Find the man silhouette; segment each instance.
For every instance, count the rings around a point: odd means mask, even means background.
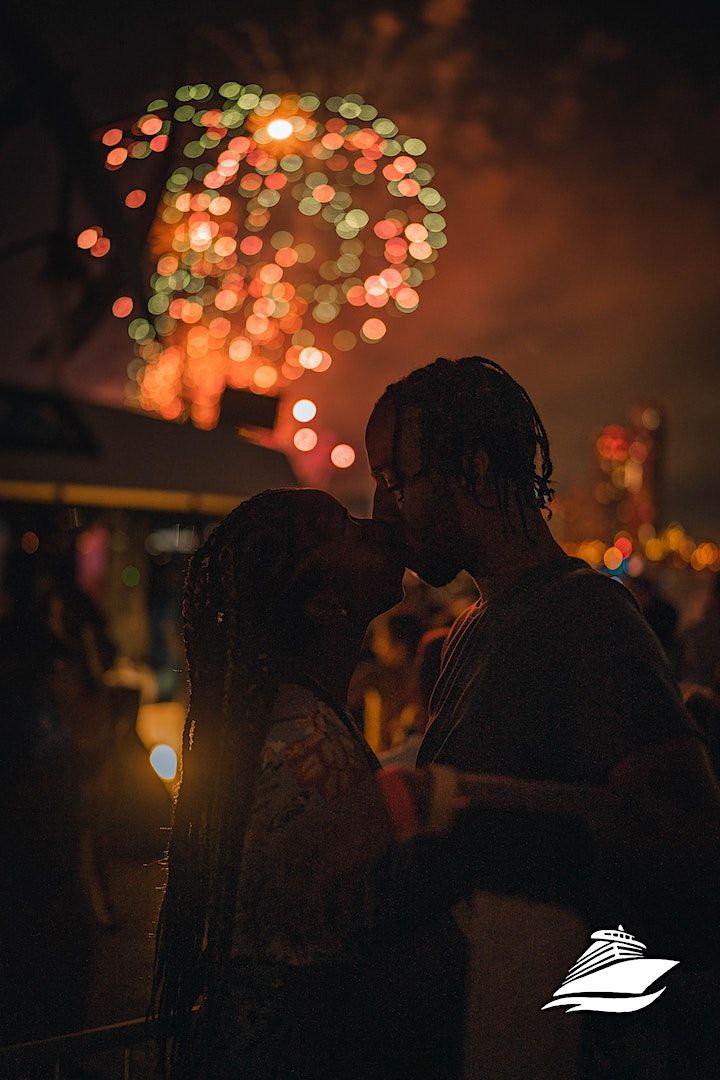
[[[444,762],[469,771],[514,775],[530,779],[606,783],[643,764],[654,773],[661,746],[673,742],[673,770],[700,768],[706,757],[661,650],[627,589],[565,553],[553,537],[543,514],[552,495],[548,437],[528,394],[499,365],[478,356],[452,361],[441,358],[388,388],[373,410],[366,434],[370,466],[377,483],[373,514],[393,526],[405,548],[407,565],[433,586],[447,585],[463,568],[474,577],[482,598],[458,618],[448,642],[418,763]]]
[[[418,766],[434,762],[477,773],[512,775],[524,779],[615,786],[656,793],[678,805],[678,842],[673,845],[671,813],[657,829],[642,817],[643,843],[637,857],[655,871],[658,856],[669,880],[679,869],[668,852],[681,850],[694,823],[718,822],[719,796],[702,740],[685,709],[662,650],[627,588],[562,551],[543,517],[551,497],[552,465],[546,431],[526,391],[500,365],[479,356],[452,361],[441,358],[389,387],[374,408],[365,433],[369,460],[376,487],[373,516],[392,525],[405,548],[407,565],[432,586],[447,585],[462,569],[472,574],[481,598],[457,619],[445,647],[439,679],[430,703],[428,727],[418,755]],[[547,870],[548,857],[531,839],[513,850],[509,892],[532,892],[533,881]],[[621,843],[632,845],[632,830],[618,827]],[[572,877],[572,866],[556,866],[556,874]]]

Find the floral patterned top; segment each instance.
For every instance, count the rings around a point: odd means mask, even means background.
[[[371,927],[373,915],[372,899],[356,871],[387,848],[390,838],[387,814],[373,773],[379,765],[349,715],[346,723],[307,687],[283,683],[273,713],[269,732],[262,752],[253,808],[248,826],[238,894],[233,953],[237,959],[300,966],[328,959]]]
[[[194,1058],[180,1075],[197,1080],[213,1077],[250,1077],[254,1080],[284,1080],[309,1077],[339,1080],[334,1055],[331,1019],[311,1034],[309,1029],[327,1014],[340,983],[337,964],[352,964],[374,926],[375,908],[367,867],[391,846],[392,829],[379,784],[374,779],[380,765],[349,714],[339,714],[307,687],[282,683],[261,757],[253,807],[248,824],[237,896],[231,968],[224,985],[215,991],[211,1010],[207,1000],[197,1018]],[[321,1065],[323,1053],[332,1058],[334,1064]]]

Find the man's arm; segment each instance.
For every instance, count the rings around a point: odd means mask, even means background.
[[[483,807],[495,814],[498,827],[503,828],[502,811],[510,811],[507,822],[513,822],[513,811],[537,816],[537,820],[556,821],[558,836],[581,821],[609,864],[613,864],[622,890],[633,890],[633,884],[642,881],[648,890],[662,890],[679,901],[717,900],[720,882],[720,789],[712,771],[706,749],[700,740],[691,738],[667,743],[631,755],[614,771],[609,787],[527,781],[511,777],[459,775],[459,795],[469,809],[469,821],[482,822],[472,811]],[[507,840],[499,845],[505,857],[512,846]],[[528,840],[535,848],[537,837]]]
[[[599,841],[614,853],[622,868],[647,875],[658,885],[676,894],[687,893],[688,898],[716,899],[720,894],[720,789],[705,746],[700,739],[691,737],[671,741],[633,753],[618,763],[610,775],[611,790],[615,798],[604,810],[599,805],[594,824]]]

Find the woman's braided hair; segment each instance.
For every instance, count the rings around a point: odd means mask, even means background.
[[[453,360],[442,358],[412,372],[402,380],[389,386],[383,396],[393,400],[396,417],[395,432],[396,448],[404,410],[415,407],[420,413],[421,475],[434,465],[442,474],[461,479],[479,503],[475,465],[476,452],[482,448],[488,453],[488,477],[506,522],[510,499],[514,499],[527,533],[526,508],[546,509],[555,491],[550,485],[552,467],[547,432],[527,392],[498,364],[486,358],[474,356]]]
[[[287,587],[304,558],[320,540],[309,535],[307,514],[301,531],[303,492],[289,489],[264,492],[241,504],[220,523],[191,559],[184,589],[182,613],[190,692],[182,749],[182,780],[176,804],[167,860],[168,877],[158,924],[155,960],[149,1015],[161,1023],[160,1069],[164,1076],[169,1053],[171,1076],[179,1075],[188,1045],[194,1003],[209,988],[220,986],[232,947],[233,918],[244,838],[253,795],[258,763],[278,685],[278,665],[289,645],[292,625],[297,630],[298,588]]]

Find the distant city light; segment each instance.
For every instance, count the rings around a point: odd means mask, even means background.
[[[22,536],[20,540],[20,545],[23,552],[28,555],[35,554],[39,548],[39,539],[36,533],[32,531],[26,531]]]
[[[606,550],[603,557],[604,564],[608,570],[613,571],[618,569],[621,565],[623,561],[623,557],[622,553],[617,547],[613,546]]]
[[[145,544],[146,550],[152,555],[164,553],[175,553],[190,554],[198,548],[198,536],[194,529],[178,526],[156,530],[147,537]]]
[[[141,577],[140,573],[137,567],[133,565],[126,565],[121,573],[121,580],[126,587],[135,587],[140,583]]]
[[[645,568],[645,561],[643,557],[636,553],[631,556],[628,562],[628,575],[631,577],[638,577],[642,575]]]
[[[361,329],[361,336],[369,342],[374,342],[379,340],[385,335],[387,328],[385,324],[382,320],[375,318],[370,318],[364,323]]]
[[[623,559],[627,558],[632,554],[633,548],[632,542],[630,538],[627,534],[618,534],[615,538],[614,546],[622,555]]]

